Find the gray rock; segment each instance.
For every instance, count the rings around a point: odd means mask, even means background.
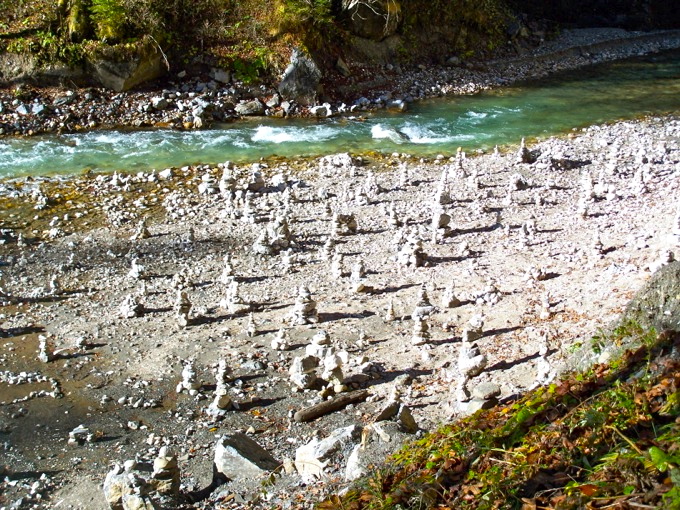
[[[307,478],[319,477],[323,474],[323,470],[329,462],[331,457],[345,445],[353,444],[359,439],[361,432],[361,427],[354,425],[334,430],[328,437],[322,440],[315,438],[309,443],[300,447],[296,450],[296,454],[294,463],[299,474]]]
[[[29,114],[29,110],[27,106],[26,105],[22,103],[15,109],[16,113],[20,115],[25,116]]]
[[[485,400],[489,400],[494,398],[500,395],[501,391],[500,387],[496,384],[491,382],[485,382],[479,384],[475,386],[471,393],[472,397],[476,399]]]
[[[111,89],[117,92],[126,91],[139,84],[160,77],[165,71],[162,54],[153,44],[150,43],[138,49],[137,55],[122,61],[112,60],[103,55],[94,55],[88,59],[88,66],[94,75],[104,87]]]
[[[45,105],[41,103],[34,103],[32,106],[31,111],[34,115],[41,116],[47,114],[47,109]]]
[[[151,105],[154,109],[159,110],[164,110],[169,106],[169,102],[165,98],[161,96],[156,96],[158,97],[153,97],[151,100]]]
[[[221,474],[230,480],[236,480],[257,477],[266,472],[276,470],[281,464],[272,455],[245,434],[239,433],[234,433],[222,437],[217,443],[214,458],[214,465],[216,472]]]
[[[231,74],[229,71],[221,69],[215,69],[212,74],[212,78],[216,81],[225,84],[231,83]]]
[[[396,417],[399,411],[400,403],[395,401],[391,401],[393,402],[388,402],[385,406],[378,414],[375,418],[373,422],[379,422],[387,420],[391,420],[392,418]]]
[[[398,412],[397,417],[397,421],[403,431],[408,433],[413,434],[417,432],[419,428],[412,414],[407,406],[401,405]]]
[[[319,90],[319,86],[322,74],[319,68],[311,58],[305,55],[300,50],[295,49],[292,54],[290,63],[286,70],[280,83],[278,89],[283,98],[290,100],[294,100],[301,104],[306,105],[315,104]]]
[[[259,99],[255,99],[250,101],[240,103],[236,105],[234,109],[237,114],[243,116],[251,116],[264,115],[265,111],[265,106]]]
[[[637,292],[626,308],[617,325],[633,320],[645,328],[654,327],[658,333],[667,329],[680,330],[680,261],[674,261],[664,266],[656,272],[643,288]]]

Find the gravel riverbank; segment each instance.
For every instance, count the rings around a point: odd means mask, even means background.
[[[587,128],[570,136],[549,139],[518,153],[424,160],[398,154],[377,161],[338,154],[312,160],[231,168],[192,167],[132,175],[87,175],[67,179],[27,178],[3,182],[0,202],[2,219],[0,349],[1,508],[106,509],[102,483],[115,464],[130,484],[127,508],[142,500],[166,501],[164,508],[307,508],[320,493],[337,490],[401,443],[471,409],[464,392],[496,394],[503,401],[568,367],[570,356],[583,343],[588,361],[607,360],[610,346],[590,347],[589,337],[616,317],[636,290],[679,248],[680,119],[664,117]],[[230,436],[244,453],[246,442],[243,432],[283,466],[275,475],[229,473],[233,481],[217,487],[212,468],[220,438]],[[295,415],[338,392],[369,390],[359,401],[307,423]],[[469,349],[463,338],[473,341],[486,362],[461,390],[458,370]],[[158,495],[159,483],[179,470],[175,494]],[[301,390],[313,371],[326,382]],[[208,413],[217,391],[225,412]],[[221,359],[231,373],[215,384]],[[320,356],[321,367],[300,360],[310,353]],[[191,305],[177,297],[182,289]],[[228,462],[221,447],[220,466]],[[433,308],[423,302],[424,289]]]
[[[327,116],[386,108],[405,110],[410,102],[426,98],[472,93],[587,65],[680,47],[680,31],[642,33],[615,29],[580,29],[563,31],[555,40],[547,41],[534,50],[510,53],[496,60],[481,62],[451,60],[448,66],[419,66],[413,69],[403,69],[393,66],[367,67],[351,64],[351,76],[345,79],[327,79],[324,85],[330,100],[322,107],[303,107],[292,102],[282,100],[273,84],[253,86],[231,81],[224,83],[219,79],[227,79],[223,73],[194,77],[181,72],[142,90],[122,93],[97,88],[79,89],[44,89],[27,86],[0,91],[0,135],[27,135],[72,132],[91,129],[126,128],[147,128],[200,129],[214,122],[230,122],[244,116]]]

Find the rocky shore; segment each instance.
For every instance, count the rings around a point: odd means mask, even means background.
[[[308,161],[171,168],[157,173],[21,179],[3,182],[0,197],[2,220],[0,348],[0,437],[2,444],[0,508],[151,508],[309,508],[319,495],[340,490],[401,444],[452,418],[513,397],[526,389],[551,380],[574,363],[607,361],[617,346],[592,344],[590,338],[614,319],[654,270],[674,260],[680,237],[680,120],[670,116],[589,128],[513,152],[421,160],[398,153],[378,161],[339,153]]]
[[[130,92],[118,93],[99,88],[77,89],[38,88],[26,85],[0,91],[0,135],[27,135],[70,132],[92,129],[127,128],[146,128],[199,129],[217,122],[229,122],[245,116],[314,116],[323,117],[386,108],[404,111],[411,102],[426,98],[473,93],[596,63],[680,47],[680,32],[630,32],[620,29],[581,29],[564,31],[554,40],[544,42],[534,50],[511,51],[496,60],[483,62],[467,61],[452,57],[445,66],[418,66],[412,69],[403,69],[397,66],[366,67],[360,64],[348,64],[347,76],[329,76],[324,81],[326,94],[319,99],[320,104],[304,105],[285,99],[276,83],[253,86],[234,80],[230,73],[215,68],[204,76],[190,76],[184,71],[176,73],[148,88]]]

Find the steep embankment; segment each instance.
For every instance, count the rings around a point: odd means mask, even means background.
[[[459,65],[474,57],[489,57],[501,51],[520,51],[549,37],[551,30],[561,21],[593,23],[597,21],[639,29],[677,26],[677,15],[670,15],[656,2],[641,7],[635,2],[626,2],[626,8],[615,6],[580,9],[577,4],[586,2],[560,3],[561,9],[539,9],[522,1],[492,0],[425,1],[409,0],[268,0],[263,2],[224,0],[172,1],[144,0],[44,0],[33,2],[17,2],[2,0],[0,16],[0,81],[9,84],[29,80],[39,83],[100,84],[115,90],[125,90],[172,71],[183,69],[198,74],[217,68],[223,81],[266,82],[275,80],[288,64],[294,49],[313,58],[314,66],[309,72],[343,80],[358,73],[352,64],[383,65],[390,67],[426,65],[433,63]],[[574,17],[573,12],[596,12],[590,18]],[[616,18],[614,12],[625,13]]]

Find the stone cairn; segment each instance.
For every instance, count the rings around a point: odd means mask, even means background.
[[[194,365],[194,362],[191,358],[185,361],[181,374],[181,379],[176,388],[176,392],[179,393],[186,391],[189,395],[194,396],[198,395],[198,391],[202,385],[198,380]]]
[[[228,161],[223,164],[223,172],[218,185],[220,193],[222,197],[228,200],[232,200],[234,196],[236,189],[236,180],[233,175],[232,171],[233,169],[233,164]]]
[[[294,325],[302,325],[318,323],[319,319],[316,301],[312,298],[311,293],[306,285],[299,286],[299,288],[297,297],[292,311],[290,315],[290,322]]]
[[[427,317],[435,312],[435,308],[430,301],[427,292],[425,284],[420,286],[416,303],[415,307],[412,313],[412,319],[415,320],[419,319],[421,320]]]
[[[201,181],[198,186],[198,190],[199,194],[203,194],[210,195],[218,193],[219,189],[217,178],[214,176],[209,167],[207,167],[205,173],[201,176]]]
[[[321,260],[328,262],[330,262],[335,252],[336,240],[330,235],[326,240],[321,250],[320,255]]]
[[[295,388],[299,390],[310,389],[318,383],[318,376],[316,375],[316,371],[319,366],[319,358],[314,356],[295,357],[289,370],[290,380],[293,384]]]
[[[399,248],[397,255],[397,262],[401,265],[407,267],[423,267],[427,259],[427,257],[423,249],[423,245],[422,241],[413,235],[409,235],[405,240],[405,241]]]
[[[220,301],[219,306],[234,315],[239,315],[247,313],[251,310],[251,305],[240,295],[239,284],[238,280],[232,277],[232,279],[226,287],[223,299]]]
[[[413,333],[411,339],[411,344],[415,346],[423,345],[428,343],[431,337],[429,330],[429,326],[426,319],[415,315],[414,320],[414,324]]]
[[[336,250],[332,257],[331,262],[330,274],[335,280],[341,279],[344,275],[344,255],[336,249]]]
[[[279,351],[285,351],[289,350],[291,346],[290,341],[289,335],[285,329],[281,328],[277,332],[274,336],[271,342],[271,349]]]
[[[433,244],[438,244],[445,238],[451,235],[451,230],[450,226],[451,216],[443,211],[435,208],[432,215],[431,227]]]
[[[147,239],[151,237],[151,235],[147,227],[145,219],[142,219],[138,224],[133,234],[130,239],[134,241],[137,240]]]
[[[487,359],[486,355],[481,353],[477,345],[476,341],[469,341],[464,338],[459,354],[458,363],[458,373],[459,377],[456,392],[456,398],[458,402],[466,402],[471,398],[467,386],[470,379],[479,375],[483,371],[487,364]]]
[[[39,345],[38,358],[41,362],[46,363],[50,362],[58,358],[55,352],[55,348],[54,343],[51,337],[47,335],[39,335]]]
[[[517,163],[522,164],[526,164],[534,162],[532,156],[526,145],[525,140],[523,137],[521,140],[520,147],[517,154]]]
[[[144,312],[144,307],[140,301],[140,297],[133,294],[128,294],[120,306],[120,316],[124,318],[130,318],[141,317]]]
[[[461,305],[461,301],[456,297],[455,290],[455,283],[452,279],[446,288],[445,288],[442,299],[442,308],[448,309],[457,307]]]
[[[366,270],[363,261],[359,260],[353,265],[350,278],[351,282],[351,290],[356,293],[369,293],[374,291],[373,287],[367,284],[366,275]]]
[[[306,346],[305,351],[308,356],[314,356],[320,359],[324,359],[327,355],[333,354],[335,350],[332,345],[329,334],[324,330],[319,330],[312,338],[310,344]]]
[[[251,311],[249,314],[247,323],[244,329],[246,334],[250,339],[258,335],[258,329],[257,324],[254,318],[254,315]]]
[[[128,277],[132,279],[139,280],[144,279],[146,275],[145,272],[145,267],[139,263],[138,258],[134,257],[131,262],[131,268],[128,273]]]
[[[358,229],[358,224],[353,214],[340,214],[335,212],[331,221],[331,237],[338,238],[336,237],[351,235],[356,233]]]
[[[224,266],[222,272],[220,276],[220,282],[224,285],[229,285],[234,277],[234,269],[233,264],[232,257],[230,253],[226,253],[223,259]]]
[[[190,313],[191,311],[192,305],[189,299],[186,291],[179,289],[177,292],[177,296],[175,304],[175,315],[178,327],[183,328],[187,327],[191,321]]]
[[[229,410],[233,408],[233,402],[228,393],[229,369],[225,359],[220,359],[216,372],[216,388],[213,400],[205,412],[210,416],[214,418],[219,418],[224,417]]]
[[[391,322],[396,321],[397,317],[395,312],[393,299],[390,299],[386,308],[386,311],[384,319],[387,322]]]

